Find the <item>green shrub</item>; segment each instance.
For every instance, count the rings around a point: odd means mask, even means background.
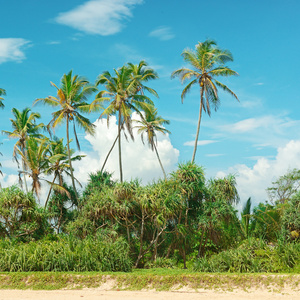
[[[177,265],[176,264],[174,260],[168,258],[159,257],[155,260],[156,261],[148,262],[145,264],[145,268],[169,268],[167,269],[173,268]]]
[[[0,271],[18,272],[39,271],[75,271],[79,272],[86,271],[131,271],[132,263],[129,257],[129,249],[127,244],[124,240],[119,238],[114,241],[110,239],[105,240],[103,237],[89,237],[83,240],[80,240],[71,236],[64,236],[57,239],[45,239],[37,242],[21,243],[12,242],[8,240],[2,240],[0,243]]]
[[[238,248],[224,251],[210,257],[204,257],[197,260],[194,265],[194,270],[204,272],[238,272],[242,273],[249,272],[251,273],[256,272],[290,272],[299,267],[300,261],[300,243],[291,243],[274,245],[266,244],[263,240],[255,239],[249,239]]]

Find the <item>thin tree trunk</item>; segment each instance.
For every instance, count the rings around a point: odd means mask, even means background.
[[[198,140],[200,128],[201,119],[202,115],[203,99],[203,94],[204,90],[202,86],[201,91],[200,103],[199,116],[198,120],[197,131],[195,141],[194,150],[192,158],[192,163],[194,162],[196,153]]]
[[[184,269],[187,269],[186,262],[186,253],[185,246],[184,244],[183,253],[183,257]]]
[[[118,141],[119,151],[119,160],[120,176],[120,181],[122,184],[123,180],[123,176],[122,165],[121,148],[121,113],[119,108],[119,114],[118,129],[118,133],[119,137]]]
[[[142,220],[141,225],[140,240],[140,244],[138,257],[135,263],[135,267],[136,269],[140,261],[143,256],[143,242],[144,228],[144,224],[145,220],[144,211],[142,211]]]
[[[57,176],[57,174],[55,174],[54,178],[50,187],[47,197],[45,204],[45,209],[46,209],[48,201],[49,200],[52,189],[52,185],[53,185]]]
[[[25,163],[24,159],[22,159],[22,163],[23,173],[24,180],[26,193],[28,193],[28,189],[27,184],[25,172]],[[23,147],[23,154],[25,158],[25,150]]]
[[[74,178],[72,165],[71,160],[70,149],[69,142],[70,144],[69,137],[69,116],[67,115],[66,125],[67,137],[67,146],[69,162],[71,174],[73,188],[75,193],[76,198],[78,201],[78,197],[76,189],[75,184]]]
[[[154,143],[154,147],[158,160],[164,175],[164,178],[166,181],[167,177],[166,179],[166,174],[161,161],[158,153],[156,145]]]
[[[198,251],[197,258],[200,258],[200,256],[202,252],[202,245],[205,233],[205,230],[203,230],[201,237],[201,238]]]
[[[114,142],[107,155],[104,162],[102,167],[101,169],[101,173],[102,173],[109,157],[119,137],[119,132]]]

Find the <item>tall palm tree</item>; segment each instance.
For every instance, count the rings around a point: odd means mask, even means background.
[[[121,149],[121,130],[126,128],[131,138],[133,139],[131,116],[134,111],[140,113],[141,110],[147,111],[153,103],[147,96],[138,93],[138,87],[140,86],[141,78],[136,78],[133,74],[132,67],[128,66],[124,66],[118,69],[114,69],[115,76],[111,75],[108,71],[103,72],[97,79],[96,85],[102,84],[105,85],[106,90],[100,91],[91,105],[97,105],[101,106],[105,102],[109,102],[109,105],[105,108],[100,117],[107,116],[108,123],[111,115],[118,115],[118,139],[119,157],[120,181],[123,182],[122,160]]]
[[[164,128],[163,125],[168,124],[171,122],[168,120],[163,119],[161,116],[157,116],[157,110],[154,106],[150,111],[146,112],[145,113],[145,117],[144,117],[140,120],[136,120],[136,122],[140,125],[138,125],[134,127],[138,128],[138,133],[141,134],[141,139],[144,144],[144,140],[143,135],[146,134],[147,138],[148,144],[152,150],[156,153],[158,160],[164,175],[165,180],[166,178],[166,174],[159,156],[157,149],[157,137],[156,132],[159,132],[163,134],[170,133],[170,131]]]
[[[4,89],[0,88],[0,104],[0,108],[4,108],[4,105],[2,101],[5,99],[2,97],[1,96],[5,96],[6,95],[6,91]]]
[[[89,82],[83,78],[76,75],[72,76],[72,70],[68,74],[64,74],[61,80],[61,86],[57,87],[54,83],[50,82],[57,90],[57,97],[52,96],[35,100],[34,104],[40,102],[55,107],[59,107],[59,110],[52,113],[52,119],[48,126],[54,129],[65,121],[66,125],[67,147],[69,162],[73,188],[78,200],[77,190],[76,192],[73,170],[72,166],[70,145],[69,128],[70,122],[73,122],[75,139],[77,144],[78,149],[80,149],[79,141],[77,137],[75,123],[87,133],[93,135],[95,131],[95,125],[92,124],[88,118],[84,117],[81,113],[88,113],[97,109],[97,106],[92,107],[86,102],[88,97],[98,89],[94,86],[89,84]]]
[[[234,97],[239,101],[235,93],[224,84],[215,79],[216,77],[238,75],[238,73],[224,65],[229,61],[233,61],[232,54],[227,50],[221,50],[213,40],[206,40],[205,42],[197,44],[195,51],[188,49],[184,50],[182,54],[184,61],[188,63],[192,66],[192,69],[186,68],[185,67],[177,70],[172,73],[171,78],[179,77],[183,84],[186,81],[191,80],[183,90],[181,96],[182,102],[193,85],[199,85],[200,89],[200,105],[198,123],[194,149],[192,158],[192,162],[194,162],[197,146],[201,120],[203,109],[210,117],[211,111],[210,105],[212,105],[216,111],[220,103],[218,92],[218,88],[220,88]]]
[[[26,167],[24,161],[23,157],[26,157],[26,141],[29,136],[40,138],[42,137],[41,130],[45,128],[44,123],[36,124],[36,120],[41,117],[39,113],[31,112],[30,108],[26,108],[21,111],[13,107],[12,112],[14,116],[14,119],[10,119],[13,131],[7,131],[3,130],[2,132],[10,138],[14,138],[18,139],[14,147],[13,153],[13,157],[18,164],[18,153],[17,149],[21,150],[22,155],[22,168],[24,172]],[[25,184],[26,192],[28,192],[26,180],[24,173],[24,179]]]

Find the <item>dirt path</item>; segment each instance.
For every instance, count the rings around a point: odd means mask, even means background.
[[[0,300],[81,300],[140,300],[164,300],[166,299],[179,300],[243,300],[247,299],[260,300],[275,300],[279,299],[284,300],[300,300],[300,294],[294,291],[290,291],[283,293],[273,293],[266,290],[259,290],[252,292],[246,292],[242,291],[236,292],[218,292],[207,290],[200,290],[197,292],[167,292],[145,291],[105,291],[97,289],[84,289],[82,290],[64,290],[44,291],[22,290],[0,290]]]

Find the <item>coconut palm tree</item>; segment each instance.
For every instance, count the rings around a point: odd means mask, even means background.
[[[59,139],[55,136],[51,142],[50,140],[50,145],[48,151],[48,155],[47,160],[48,158],[49,163],[45,172],[47,174],[54,174],[53,180],[49,190],[47,198],[45,202],[45,208],[46,208],[52,189],[56,179],[58,179],[59,185],[62,186],[64,182],[63,177],[63,173],[71,177],[70,170],[67,147],[63,142],[63,138]],[[76,161],[81,160],[84,155],[80,155],[74,156],[73,155],[75,151],[71,148],[71,161]],[[80,186],[81,186],[80,182],[75,178],[74,178]]]
[[[5,96],[6,95],[6,91],[4,89],[0,88],[0,104],[0,108],[4,108],[4,105],[2,101],[5,99],[2,97],[1,96]]]
[[[145,91],[146,91],[158,98],[158,96],[157,92],[153,89],[143,84],[144,82],[148,82],[149,80],[153,80],[158,78],[158,74],[151,68],[147,66],[149,65],[143,60],[141,61],[140,61],[138,65],[132,64],[133,63],[128,63],[128,67],[130,68],[131,72],[132,79],[135,80],[136,84],[136,93],[139,94],[144,95]]]
[[[41,188],[40,175],[46,170],[48,165],[48,161],[46,158],[49,147],[49,138],[38,139],[33,137],[28,137],[25,142],[26,152],[23,152],[21,148],[17,147],[16,151],[22,158],[26,166],[25,171],[19,171],[20,174],[28,175],[32,180],[32,191],[36,194],[39,200],[39,196]]]
[[[136,78],[133,74],[132,67],[124,66],[118,69],[114,69],[115,76],[111,75],[108,71],[103,72],[97,79],[96,85],[102,84],[105,85],[106,90],[100,91],[91,105],[101,107],[105,102],[109,102],[109,105],[105,108],[100,117],[107,116],[108,123],[110,116],[118,114],[118,139],[119,157],[120,181],[123,182],[122,160],[121,151],[121,131],[126,128],[131,138],[134,139],[132,129],[131,115],[135,111],[139,113],[142,110],[147,111],[153,103],[147,96],[138,93],[138,88],[140,85],[141,78]]]
[[[156,132],[159,132],[163,134],[169,133],[170,135],[170,131],[164,128],[163,125],[168,124],[171,122],[168,120],[163,119],[161,116],[157,116],[157,109],[153,106],[150,111],[146,112],[145,113],[145,117],[144,117],[140,120],[134,120],[140,125],[134,126],[138,129],[138,133],[141,134],[141,138],[143,143],[144,143],[144,134],[146,134],[148,144],[152,150],[156,153],[158,160],[164,175],[165,180],[166,178],[166,174],[159,156],[157,149],[157,137]]]
[[[41,102],[44,104],[59,108],[59,110],[52,113],[52,119],[48,125],[49,128],[55,128],[64,122],[66,123],[67,148],[73,188],[78,199],[76,190],[72,165],[70,145],[69,128],[71,122],[73,122],[75,139],[77,144],[78,149],[80,149],[80,145],[77,137],[75,125],[79,126],[87,133],[93,135],[95,131],[95,125],[92,124],[88,118],[84,117],[81,113],[88,113],[97,110],[99,106],[95,105],[92,107],[86,102],[88,97],[98,89],[94,86],[89,84],[89,82],[83,78],[76,75],[72,76],[72,70],[68,74],[64,74],[61,80],[61,86],[57,87],[54,83],[50,82],[57,90],[57,97],[51,96],[46,98],[42,98],[35,100],[34,104]]]
[[[17,148],[18,153],[22,158],[26,166],[25,171],[21,171],[18,173],[28,175],[32,180],[32,192],[36,194],[37,198],[39,199],[41,187],[41,180],[45,181],[49,184],[56,190],[61,193],[66,193],[69,197],[68,191],[62,186],[49,181],[41,177],[41,175],[49,170],[49,153],[50,155],[49,149],[51,144],[48,138],[44,137],[43,139],[39,139],[34,137],[29,137],[26,141],[25,145],[26,147],[26,151],[25,155],[20,148]]]
[[[200,89],[200,105],[198,123],[194,149],[192,158],[192,162],[194,162],[196,153],[199,133],[202,114],[203,109],[210,117],[211,113],[211,105],[217,110],[220,103],[218,92],[218,88],[219,88],[233,96],[238,100],[238,96],[224,84],[215,79],[220,76],[227,76],[238,75],[238,73],[224,65],[229,61],[233,61],[232,54],[227,50],[221,50],[213,40],[206,40],[205,42],[197,44],[195,51],[188,49],[184,50],[182,54],[184,61],[192,66],[192,69],[184,67],[173,72],[171,76],[172,78],[179,77],[182,82],[189,81],[183,90],[181,96],[182,102],[188,93],[194,85],[199,85]]]
[[[40,138],[43,136],[40,131],[45,128],[44,123],[36,124],[36,120],[42,116],[38,113],[31,112],[30,108],[26,108],[21,111],[13,107],[12,112],[14,116],[14,119],[10,119],[13,131],[7,131],[3,130],[2,133],[6,134],[10,138],[14,138],[18,139],[14,147],[13,153],[13,157],[18,164],[18,153],[17,149],[21,150],[22,156],[26,158],[26,141],[29,136]],[[26,192],[28,192],[26,180],[25,175],[26,165],[25,167],[24,159],[22,158],[22,166],[24,177]]]

